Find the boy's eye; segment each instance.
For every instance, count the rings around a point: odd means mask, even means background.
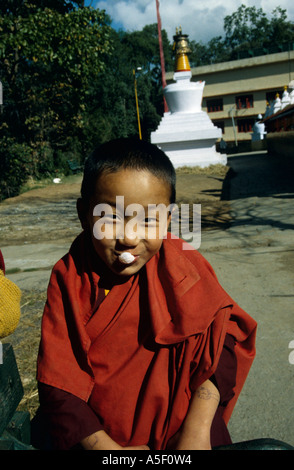
[[[157,221],[157,219],[152,217],[149,217],[145,219],[145,225],[149,225],[148,226],[152,225],[156,225]]]
[[[102,216],[104,221],[107,223],[108,222],[115,222],[121,220],[121,219],[117,214],[111,213],[107,213]]]

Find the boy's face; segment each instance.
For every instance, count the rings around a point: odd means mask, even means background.
[[[96,182],[95,192],[85,219],[81,218],[83,227],[90,229],[93,245],[96,252],[100,257],[113,272],[122,276],[131,276],[140,270],[160,248],[171,218],[170,213],[167,209],[170,203],[170,188],[168,184],[147,171],[128,169],[124,169],[114,173],[103,173]],[[119,259],[119,255],[124,252],[129,252],[136,258],[130,265],[124,265]],[[161,204],[161,212],[153,208]]]

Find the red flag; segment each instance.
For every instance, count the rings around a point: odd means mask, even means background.
[[[161,21],[159,9],[159,0],[156,0],[157,17],[158,27],[159,46],[160,54],[161,67],[162,77],[162,86],[164,89],[166,85],[165,70],[165,64],[163,48],[161,30],[162,29],[161,25]],[[164,100],[164,112],[168,112],[168,107],[165,98],[163,98]]]

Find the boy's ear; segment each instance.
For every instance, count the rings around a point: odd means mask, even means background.
[[[76,204],[78,216],[82,227],[84,230],[88,227],[87,214],[87,210],[85,206],[84,202],[82,198],[78,198]]]

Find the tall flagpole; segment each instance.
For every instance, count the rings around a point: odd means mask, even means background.
[[[162,77],[162,85],[163,89],[164,89],[166,85],[165,70],[165,63],[163,49],[162,39],[161,28],[162,30],[159,8],[159,0],[156,0],[157,19],[158,27],[159,48],[160,52],[161,69]],[[168,108],[165,97],[163,97],[164,103],[164,112],[168,112]]]

